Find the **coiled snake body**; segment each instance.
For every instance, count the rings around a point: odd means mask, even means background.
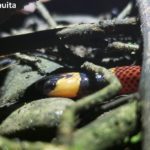
[[[50,97],[60,97],[77,98],[91,93],[103,88],[108,85],[107,81],[106,81],[104,76],[101,74],[90,74],[87,72],[66,72],[68,73],[64,73],[56,74],[45,77],[34,84],[33,85],[33,89],[36,89],[36,92],[40,93],[43,95]],[[124,67],[119,67],[111,68],[110,71],[112,71],[117,77],[120,81],[122,85],[122,88],[119,94],[128,94],[136,92],[138,90],[138,86],[140,78],[141,67],[139,66],[122,66]]]

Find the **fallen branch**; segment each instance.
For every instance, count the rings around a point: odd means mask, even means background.
[[[137,19],[135,18],[127,18],[129,19],[117,20],[109,20],[101,22],[98,24],[85,24],[71,25],[67,27],[58,28],[54,29],[46,30],[33,33],[15,36],[8,37],[0,39],[0,51],[2,54],[13,53],[18,51],[20,52],[38,48],[54,46],[55,45],[69,44],[80,45],[85,45],[89,46],[90,45],[104,47],[106,44],[105,38],[110,37],[114,35],[129,35],[131,36],[136,34],[136,37],[139,31],[139,24]]]

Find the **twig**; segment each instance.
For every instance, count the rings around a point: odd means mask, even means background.
[[[38,73],[40,73],[42,75],[46,74],[48,72],[44,72],[46,71],[42,68],[42,64],[41,61],[38,57],[34,56],[32,56],[24,54],[18,53],[16,53],[12,56],[15,58],[21,62],[19,63],[24,63],[22,64],[26,63],[30,65],[33,69],[38,71]]]
[[[138,44],[125,43],[121,42],[115,42],[108,44],[108,49],[116,52],[131,52],[135,51],[135,52],[139,50],[140,48]]]
[[[133,7],[133,3],[131,2],[129,2],[125,8],[123,10],[117,17],[116,19],[124,19],[125,18],[130,14]]]
[[[119,19],[108,20],[100,21],[99,23],[101,28],[104,29],[105,33],[109,35],[112,34],[117,34],[115,33],[120,34],[131,35],[131,32],[133,35],[136,29],[136,31],[136,35],[138,30],[137,29],[138,27],[139,29],[138,25],[139,27],[139,22],[137,18],[124,18],[126,19],[122,19],[118,20]],[[125,30],[124,31],[124,32],[121,31]]]
[[[37,4],[37,9],[43,17],[47,22],[50,28],[54,28],[58,25],[57,24],[52,17],[50,13],[45,7],[42,2],[38,1]]]
[[[11,67],[12,66],[14,66],[19,63],[17,61],[10,58],[6,58],[8,57],[1,59],[0,60],[0,71],[6,70],[7,69]]]
[[[77,128],[80,128],[86,125],[87,125],[93,121],[100,116],[100,115],[119,107],[124,105],[134,100],[139,100],[139,93],[133,93],[133,94],[116,97],[113,99],[110,100],[112,101],[104,102],[107,104],[102,104],[98,105],[98,103],[96,106],[92,107],[89,109],[88,108],[88,113],[84,111],[80,111],[78,115],[80,119],[79,123],[77,124]],[[88,114],[93,114],[91,115]]]
[[[136,93],[128,95],[122,97],[115,100],[113,100],[110,102],[101,106],[100,109],[104,111],[105,112],[118,107],[128,102],[129,102],[134,99],[139,99],[139,93]]]

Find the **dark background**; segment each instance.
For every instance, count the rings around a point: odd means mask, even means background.
[[[68,13],[78,13],[89,14],[98,15],[102,12],[106,12],[111,10],[112,8],[123,9],[125,6],[129,1],[130,0],[52,0],[52,1],[48,3],[50,3],[49,8],[51,12]]]

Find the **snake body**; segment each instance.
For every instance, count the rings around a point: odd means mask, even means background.
[[[56,74],[45,77],[39,81],[35,83],[33,89],[36,89],[36,93],[37,92],[49,97],[61,97],[74,98],[78,98],[94,92],[107,86],[108,84],[105,78],[102,74],[98,74],[92,73],[94,74],[90,74],[87,72],[66,72],[68,73],[64,73]],[[139,66],[122,66],[124,67],[120,67],[110,68],[110,71],[115,74],[120,81],[122,85],[122,88],[119,94],[127,94],[136,92],[138,90],[138,86],[140,78],[141,67]]]
[[[141,68],[140,66],[125,66],[121,67],[117,67],[109,69],[117,76],[117,77],[120,81],[122,85],[122,90],[121,88],[120,94],[128,94],[132,93],[137,92],[140,78]]]

